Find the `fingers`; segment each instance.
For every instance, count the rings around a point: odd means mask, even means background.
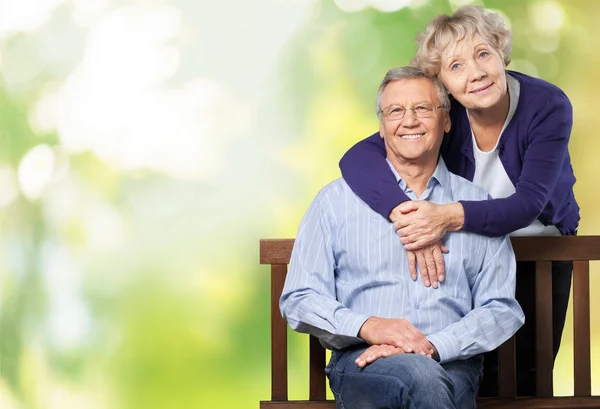
[[[434,256],[432,247],[428,247],[422,250],[427,268],[427,272],[429,276],[429,280],[433,288],[438,288],[439,285],[438,280],[439,275],[437,269],[437,263]],[[441,251],[440,256],[441,258]]]
[[[439,284],[438,262],[435,258],[432,247],[431,247],[413,252],[415,254],[422,280],[426,287],[432,286],[434,288],[438,288]],[[409,273],[411,270],[411,260],[409,257]],[[442,258],[441,251],[437,250],[440,254],[439,258]],[[442,266],[443,264],[443,258],[442,260]]]
[[[405,249],[413,251],[417,250],[422,249],[440,240],[440,239],[432,235],[427,234],[419,236],[417,235],[406,236],[401,238],[401,242],[403,242]]]
[[[393,224],[394,230],[395,230],[400,234],[400,229],[405,229],[409,227],[411,223],[409,219],[403,216],[400,217],[395,220],[394,220]]]
[[[411,251],[407,251],[407,256],[409,272],[411,277],[413,281],[417,279],[416,258],[416,257],[415,253]]]
[[[407,321],[405,337],[409,339],[408,343],[415,354],[419,354],[431,357],[434,351],[433,347],[429,341],[422,332],[415,327],[409,322]]]
[[[416,251],[415,253],[417,261],[417,262],[423,283],[425,287],[429,287],[431,284],[429,277],[429,275],[426,260],[425,262],[425,257],[424,252],[420,251]]]
[[[407,201],[402,203],[395,208],[396,209],[402,213],[405,214],[419,209],[423,202],[419,201]]]
[[[423,283],[427,288],[431,285],[434,289],[439,287],[439,283],[445,279],[445,265],[442,253],[443,251],[448,252],[447,248],[440,241],[438,242],[419,250],[411,251],[407,251],[407,256],[409,272],[413,278],[413,271],[417,268],[414,265],[415,258],[422,278]]]
[[[380,358],[387,357],[392,355],[404,353],[402,349],[395,347],[391,345],[373,345],[363,352],[355,361],[355,362],[359,367],[363,368]]]
[[[441,282],[445,279],[444,275],[445,271],[444,261],[441,247],[443,247],[441,243],[432,245],[432,257],[434,260],[435,267],[434,267],[437,274],[437,279]]]

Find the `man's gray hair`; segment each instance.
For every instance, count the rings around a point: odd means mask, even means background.
[[[380,120],[382,119],[382,107],[380,106],[382,94],[389,83],[397,80],[408,79],[426,78],[433,82],[437,95],[444,110],[449,112],[450,108],[450,102],[447,91],[441,81],[436,77],[432,77],[426,74],[421,69],[411,66],[404,66],[402,67],[397,67],[389,70],[381,83],[377,94],[376,103],[377,103],[376,110],[377,115]]]

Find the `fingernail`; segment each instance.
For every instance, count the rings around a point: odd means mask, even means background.
[[[412,280],[416,280],[417,276],[415,275],[411,275]]]
[[[444,276],[442,275],[441,274],[438,278],[438,279],[440,282],[444,280]]]
[[[433,283],[432,287],[433,285],[433,288],[437,289],[438,287],[438,283]]]

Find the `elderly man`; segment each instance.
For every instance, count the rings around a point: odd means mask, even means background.
[[[461,231],[447,234],[443,242],[450,252],[444,255],[446,276],[438,288],[426,287],[408,274],[406,255],[391,224],[374,212],[354,194],[341,178],[321,189],[309,208],[299,228],[280,305],[284,317],[293,329],[317,336],[326,347],[332,349],[331,359],[326,369],[338,408],[473,408],[482,370],[482,353],[494,349],[515,333],[523,323],[523,313],[515,298],[515,259],[508,237],[492,238]],[[404,192],[413,200],[426,200],[440,204],[464,200],[480,200],[488,198],[486,192],[448,171],[439,153],[444,132],[450,129],[448,96],[440,83],[412,66],[389,70],[380,86],[377,98],[380,132],[385,143],[388,162]]]

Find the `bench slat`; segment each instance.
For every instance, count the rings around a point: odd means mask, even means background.
[[[589,262],[585,261],[574,261],[573,284],[573,306],[574,328],[574,379],[575,377],[574,392],[574,396],[591,396],[591,390],[590,327]]]
[[[325,350],[322,346],[317,338],[311,335],[309,336],[310,342],[309,348],[310,360],[310,385],[309,396],[310,400],[326,400],[326,386],[324,373],[325,363]]]
[[[536,384],[537,396],[544,397],[552,397],[553,393],[553,383],[552,379],[553,361],[552,310],[552,269],[551,262],[546,261],[536,262],[536,287],[535,291],[536,303]]]
[[[573,408],[596,409],[600,408],[600,397],[564,397],[542,398],[483,398],[478,400],[477,405],[478,409],[512,409],[516,408],[531,409],[556,409]],[[335,404],[334,400],[320,401],[296,400],[298,401],[273,402],[265,401],[260,402],[260,409],[335,409]]]
[[[600,260],[600,236],[541,236],[537,237],[516,237],[510,238],[515,252],[517,261],[577,261]]]
[[[516,388],[516,354],[515,337],[513,336],[498,348],[498,388],[499,396],[505,398],[516,397],[517,393]]]
[[[276,264],[271,266],[271,350],[272,400],[277,401],[283,401],[288,399],[287,351],[287,324],[280,314],[278,301],[283,289],[284,284],[287,271],[287,265]]]
[[[527,397],[503,399],[501,398],[484,398],[477,401],[477,409],[512,409],[517,408],[540,409],[554,409],[577,408],[595,409],[600,408],[600,397],[595,396],[586,398],[580,397],[557,397],[545,398]]]
[[[294,242],[294,239],[260,239],[260,264],[288,264],[289,262]]]
[[[298,408],[307,409],[336,409],[335,401],[331,400],[327,401],[310,401],[306,400],[302,401],[298,400],[298,401],[273,402],[265,401],[260,401],[260,409],[300,409]]]

